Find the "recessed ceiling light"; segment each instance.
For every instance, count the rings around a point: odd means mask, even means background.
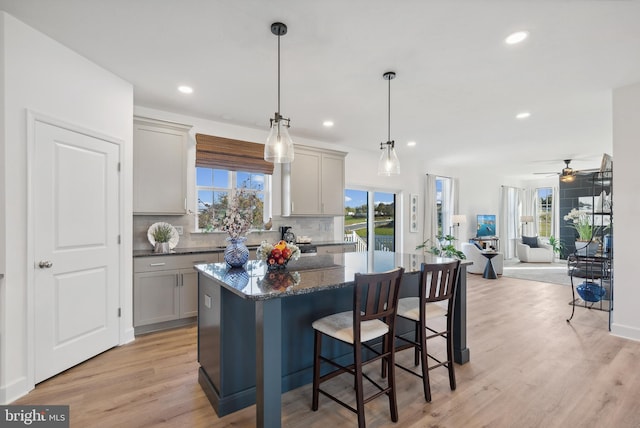
[[[519,31],[511,34],[505,39],[505,43],[506,43],[510,45],[517,44],[523,41],[528,37],[529,33],[526,31]]]
[[[409,141],[408,143],[407,141],[407,146],[409,147],[413,147],[416,146],[416,142],[414,141]]]
[[[190,94],[193,93],[193,88],[188,86],[182,85],[178,87],[179,92],[186,94]]]
[[[326,127],[332,127],[334,126],[334,122],[330,120],[326,120],[323,122],[323,126]]]
[[[516,116],[517,119],[525,119],[530,117],[532,113],[524,111],[526,112],[524,112],[518,113]]]

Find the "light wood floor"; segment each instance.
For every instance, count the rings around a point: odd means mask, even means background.
[[[424,403],[419,379],[401,371],[397,373],[400,420],[396,425],[390,421],[387,400],[382,397],[366,405],[366,415],[368,427],[640,427],[640,343],[617,338],[608,333],[606,312],[578,308],[571,324],[565,322],[570,313],[570,289],[565,286],[507,278],[491,281],[469,274],[468,287],[468,345],[471,351],[471,362],[456,368],[458,389],[450,392],[445,370],[435,370],[432,375],[433,402]],[[70,404],[71,427],[251,427],[255,425],[255,407],[251,407],[222,418],[217,417],[197,383],[196,342],[195,327],[189,327],[139,337],[133,343],[110,350],[37,386],[35,390],[13,404]],[[355,426],[355,415],[322,396],[318,412],[310,411],[311,387],[305,386],[283,395],[283,427],[321,428]],[[350,380],[338,378],[335,388],[352,393]],[[406,352],[400,359],[411,359]]]

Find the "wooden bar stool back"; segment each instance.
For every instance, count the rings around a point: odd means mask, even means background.
[[[359,428],[365,428],[364,404],[382,395],[388,395],[392,422],[397,422],[398,418],[394,371],[394,351],[395,322],[400,286],[404,269],[398,268],[384,273],[356,274],[353,298],[353,310],[329,315],[313,322],[314,334],[314,364],[312,410],[318,410],[319,393],[321,393],[357,414]],[[349,373],[355,376],[356,407],[352,406],[321,389],[319,385],[343,373]],[[325,335],[353,346],[353,364],[345,366],[321,355],[323,335]],[[389,372],[386,386],[381,385],[363,372],[363,366],[381,360]],[[363,395],[363,377],[374,385],[377,391],[365,399]],[[321,362],[327,363],[334,369],[323,375],[320,375]]]
[[[431,402],[431,394],[429,378],[429,370],[444,366],[448,371],[451,390],[456,390],[456,384],[453,357],[453,322],[455,298],[457,290],[460,260],[447,263],[437,264],[422,263],[418,297],[407,297],[399,299],[397,316],[415,322],[415,336],[413,341],[401,336],[397,336],[403,344],[396,347],[396,352],[410,348],[414,348],[414,366],[420,364],[422,369],[420,374],[397,363],[397,366],[423,379],[424,396],[427,402]],[[436,338],[446,339],[446,360],[442,360],[428,352],[427,341]],[[445,317],[444,329],[427,326],[427,321],[440,317]],[[429,366],[433,360],[435,363]]]

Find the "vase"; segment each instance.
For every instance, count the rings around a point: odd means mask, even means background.
[[[168,253],[171,251],[170,248],[170,243],[168,242],[156,242],[154,246],[154,252],[157,253]]]
[[[249,257],[249,251],[245,244],[246,237],[242,237],[234,238],[230,237],[225,239],[228,243],[226,248],[224,252],[224,259],[227,264],[232,267],[241,267],[248,261]]]
[[[597,253],[599,242],[595,241],[582,241],[576,240],[575,243],[576,255],[581,256],[588,256],[592,257]]]

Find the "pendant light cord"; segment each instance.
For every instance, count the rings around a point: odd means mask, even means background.
[[[278,58],[277,77],[277,116],[278,122],[280,119],[280,37],[282,37],[278,34],[277,40],[278,38]]]
[[[388,79],[388,138],[387,142],[388,144],[391,140],[390,139],[390,112],[391,108],[390,97],[390,87],[391,79]]]

